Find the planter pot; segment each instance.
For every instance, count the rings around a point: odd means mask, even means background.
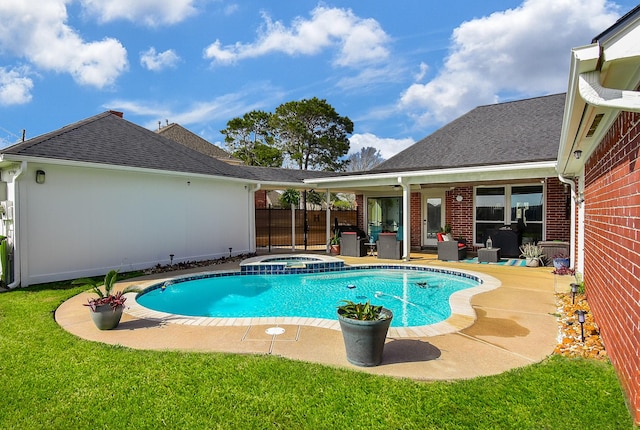
[[[538,267],[540,263],[539,259],[537,258],[526,258],[526,263],[525,263],[527,267]]]
[[[570,267],[570,262],[569,258],[554,258],[553,261],[554,268],[559,270],[563,267],[568,268]]]
[[[340,245],[330,245],[330,253],[334,255],[339,255],[340,253]]]
[[[370,367],[379,365],[382,361],[382,356],[387,333],[393,316],[390,310],[383,308],[382,313],[389,317],[385,319],[372,321],[364,321],[351,319],[343,317],[338,313],[338,317],[346,349],[347,360],[354,365],[365,367]]]
[[[118,326],[123,313],[123,306],[118,306],[115,310],[108,304],[97,306],[95,312],[91,309],[89,309],[92,319],[97,328],[101,330],[109,330],[113,329]]]

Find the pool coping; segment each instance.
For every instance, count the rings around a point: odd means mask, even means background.
[[[445,320],[431,325],[407,327],[389,327],[388,337],[407,338],[442,335],[457,332],[473,325],[477,318],[476,312],[471,304],[472,297],[479,294],[496,289],[501,286],[501,281],[494,277],[486,274],[458,268],[452,269],[426,265],[386,264],[359,264],[346,266],[351,270],[374,267],[379,268],[411,269],[413,267],[423,271],[427,269],[451,274],[460,273],[478,278],[481,282],[478,286],[458,291],[452,294],[449,299],[452,315]],[[125,307],[125,313],[136,318],[151,320],[164,323],[198,326],[225,327],[263,325],[302,325],[340,331],[338,319],[333,320],[318,318],[292,317],[261,317],[239,318],[201,317],[191,317],[152,310],[141,305],[135,300],[137,293],[126,293],[127,303]],[[205,271],[194,274],[175,276],[160,280],[153,280],[137,285],[143,289],[182,279],[211,275],[232,274],[241,274],[236,270],[221,270],[217,271]]]

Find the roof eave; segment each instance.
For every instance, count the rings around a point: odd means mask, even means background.
[[[519,163],[499,165],[489,165],[431,170],[378,173],[339,177],[319,178],[313,180],[319,188],[354,188],[397,185],[400,180],[406,184],[442,184],[508,180],[531,179],[555,176],[555,161]]]

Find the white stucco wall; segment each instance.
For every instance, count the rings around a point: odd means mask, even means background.
[[[39,283],[106,273],[110,269],[125,271],[151,267],[157,264],[168,264],[173,253],[175,262],[217,258],[229,255],[229,248],[236,254],[250,252],[255,245],[250,243],[250,225],[252,206],[246,184],[227,180],[193,176],[29,163],[28,169],[18,180],[18,206],[15,214],[18,219],[16,251],[20,253],[21,282],[23,286]],[[38,168],[46,171],[46,183],[35,184],[35,172]]]

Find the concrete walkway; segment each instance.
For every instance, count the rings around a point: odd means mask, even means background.
[[[427,380],[448,380],[496,374],[515,368],[539,362],[552,353],[557,342],[558,329],[554,291],[568,291],[571,279],[553,275],[550,267],[534,268],[446,262],[438,261],[433,254],[412,253],[410,265],[426,265],[477,272],[496,278],[500,283],[498,288],[475,295],[468,300],[476,315],[451,324],[458,327],[445,334],[426,335],[389,332],[382,365],[371,368],[363,368],[352,365],[346,360],[342,336],[339,330],[309,325],[272,323],[246,326],[178,324],[165,320],[139,318],[126,313],[118,327],[110,331],[100,331],[93,325],[87,308],[82,306],[92,294],[82,293],[63,303],[56,311],[56,321],[66,330],[83,339],[139,349],[209,351],[239,353],[272,354],[288,358],[359,370],[376,374]],[[119,283],[116,288],[132,283],[143,286],[150,285],[179,275],[215,270],[238,270],[238,263],[227,264],[150,276]],[[344,257],[345,264],[399,263],[370,257],[354,258]],[[282,335],[269,335],[265,330],[277,325],[286,330]]]

